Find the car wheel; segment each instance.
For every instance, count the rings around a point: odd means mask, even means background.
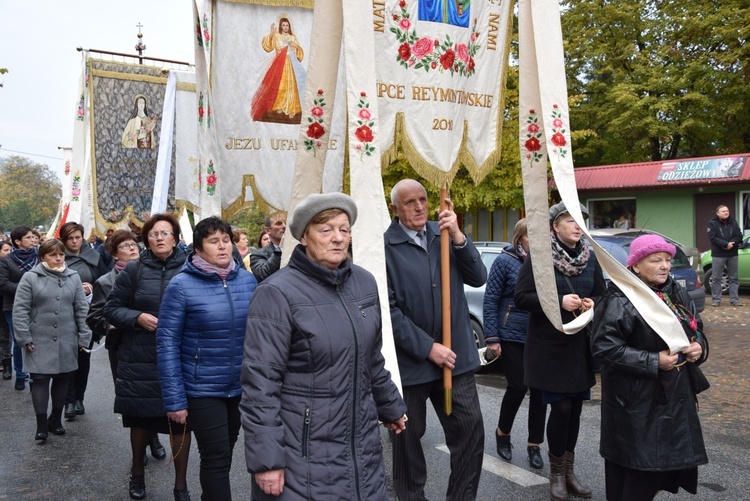
[[[707,293],[711,295],[711,281],[713,274],[713,269],[709,269],[705,272],[704,279],[704,287]],[[729,286],[729,282],[727,273],[723,270],[721,278],[721,286],[722,294],[728,294]]]
[[[472,318],[470,321],[472,330],[476,344],[478,349],[485,347],[484,333],[482,328],[478,321]]]

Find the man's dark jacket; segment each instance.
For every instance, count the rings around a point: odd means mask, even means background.
[[[730,216],[725,220],[721,220],[717,215],[709,221],[707,230],[709,239],[711,242],[712,257],[733,257],[738,255],[739,246],[742,240],[742,232],[738,224],[734,218]],[[726,249],[729,242],[734,242],[732,249]]]
[[[280,269],[282,250],[277,248],[272,244],[252,252],[250,258],[251,270],[259,283]]]
[[[397,355],[402,384],[406,386],[430,382],[442,378],[442,369],[427,359],[434,342],[442,343],[442,322],[440,256],[440,237],[437,222],[427,222],[428,253],[405,233],[396,217],[384,235],[390,309]],[[478,351],[471,327],[468,308],[463,289],[465,283],[476,288],[486,283],[487,271],[473,242],[467,237],[466,245],[459,250],[451,246],[450,254],[452,351],[456,353],[456,362],[453,374],[458,375],[472,371],[479,365]]]

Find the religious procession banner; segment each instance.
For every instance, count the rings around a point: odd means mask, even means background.
[[[158,152],[162,126],[162,112],[167,79],[161,68],[143,65],[93,59],[89,59],[91,151],[92,193],[97,230],[101,232],[110,227],[125,227],[130,220],[140,225],[150,216]],[[168,182],[168,199],[165,210],[174,211],[174,170]],[[168,153],[174,166],[174,150]]]
[[[299,137],[300,126],[306,125],[311,129],[310,144],[327,151],[323,191],[341,191],[342,183],[345,116],[342,105],[338,111],[321,98],[312,117],[302,107],[313,27],[311,0],[277,2],[196,0],[194,4],[196,55],[196,114],[198,121],[198,170],[201,216],[221,213],[226,217],[247,205],[254,205],[267,213],[289,209],[293,173],[297,152],[307,146]],[[317,125],[322,116],[339,116],[336,127],[323,133]]]
[[[367,13],[375,40],[375,52],[372,59],[361,55],[360,71],[376,71],[380,118],[380,135],[373,141],[383,152],[382,159],[384,166],[395,160],[398,146],[402,147],[408,161],[422,177],[439,186],[452,180],[461,165],[465,166],[475,182],[479,182],[500,161],[505,85],[512,26],[512,0],[473,1],[469,0],[373,0]]]
[[[83,50],[77,90],[74,101],[73,112],[71,118],[74,123],[72,148],[64,150],[64,167],[63,190],[59,214],[49,232],[58,237],[59,227],[68,222],[77,222],[83,225],[87,235],[94,227],[94,212],[93,199],[86,190],[91,184],[90,81],[90,63],[87,51]]]
[[[566,85],[563,46],[558,0],[519,0],[519,135],[526,215],[535,282],[543,310],[550,321],[558,330],[567,334],[574,334],[586,326],[593,316],[594,310],[587,311],[568,324],[563,324],[560,312],[559,291],[557,291],[550,244],[550,229],[548,215],[548,159],[551,166],[554,179],[564,204],[594,248],[597,259],[606,273],[620,288],[650,325],[668,345],[673,354],[688,347],[687,339],[678,321],[666,304],[660,299],[639,279],[605,251],[589,234],[580,207],[573,169],[567,89]]]

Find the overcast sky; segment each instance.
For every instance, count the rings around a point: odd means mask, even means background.
[[[48,165],[61,179],[63,168],[62,155],[58,147],[71,146],[77,99],[76,93],[82,57],[76,47],[134,54],[138,31],[137,24],[142,24],[143,41],[148,46],[143,55],[194,63],[192,15],[192,2],[188,0],[130,0],[124,3],[105,0],[0,0],[0,18],[3,32],[0,47],[0,68],[7,68],[8,72],[0,78],[0,157],[18,155],[30,158],[34,162]]]

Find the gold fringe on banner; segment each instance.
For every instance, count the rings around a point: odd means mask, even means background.
[[[220,1],[230,3],[240,3],[258,5],[262,5],[278,7],[298,7],[312,10],[314,6],[314,0],[218,0]]]
[[[267,214],[278,212],[281,210],[268,203],[261,195],[256,186],[255,175],[251,174],[242,175],[242,188],[240,196],[231,204],[227,208],[222,210],[222,218],[226,220],[247,206],[252,206]],[[246,195],[248,186],[253,194],[253,202],[246,201]]]
[[[165,86],[167,82],[167,78],[147,75],[134,74],[92,69],[91,71],[91,75],[96,77],[116,79],[122,80],[141,81],[151,83],[164,84]]]

